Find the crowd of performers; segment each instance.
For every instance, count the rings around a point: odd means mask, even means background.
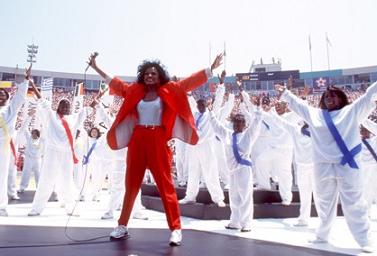
[[[377,83],[372,84],[365,92],[348,93],[332,85],[319,96],[310,95],[306,89],[302,95],[295,95],[290,90],[291,80],[286,85],[276,84],[277,97],[251,95],[241,88],[236,95],[224,87],[225,71],[221,74],[214,97],[209,99],[194,97],[191,92],[212,76],[212,71],[220,66],[223,55],[218,55],[211,67],[200,71],[184,79],[171,79],[162,65],[158,62],[145,61],[138,68],[137,82],[127,84],[98,67],[95,55],[91,55],[88,63],[107,83],[118,99],[112,107],[107,106],[101,102],[102,93],[90,98],[90,102],[77,113],[71,115],[71,101],[62,98],[54,109],[49,101],[43,100],[31,77],[31,69],[26,69],[24,82],[18,85],[12,98],[5,89],[0,89],[0,215],[6,218],[8,200],[19,200],[18,194],[28,189],[31,176],[35,178],[36,192],[28,216],[38,216],[43,212],[51,195],[54,191],[68,215],[80,215],[74,211],[76,201],[97,201],[105,179],[108,178],[110,197],[108,208],[100,219],[113,219],[115,211],[121,209],[118,225],[109,235],[113,240],[128,236],[128,218],[149,219],[142,212],[140,187],[143,180],[150,179],[157,185],[162,199],[171,235],[169,245],[181,245],[182,237],[179,204],[194,204],[201,185],[206,187],[214,203],[219,207],[224,207],[224,189],[229,191],[230,221],[224,228],[252,232],[253,208],[253,191],[257,189],[272,190],[277,183],[282,205],[290,206],[292,199],[292,180],[296,181],[300,197],[300,213],[294,226],[308,226],[313,198],[320,221],[313,243],[327,243],[339,200],[348,226],[354,238],[364,252],[373,252],[373,247],[370,232],[371,205],[377,202],[377,191],[374,185],[377,180],[377,124],[369,118],[376,108],[377,92]],[[24,148],[24,161],[20,183],[16,185],[16,161],[18,148]],[[36,109],[32,112],[25,107],[28,85],[34,89]],[[178,201],[174,185],[187,188],[185,197]]]

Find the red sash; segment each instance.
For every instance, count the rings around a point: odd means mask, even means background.
[[[11,152],[14,158],[14,164],[17,165],[17,155],[16,151],[15,146],[12,139],[11,138],[10,143]]]
[[[73,146],[73,137],[71,131],[67,122],[62,115],[59,114],[59,116],[62,122],[62,124],[66,132],[67,137],[69,142],[72,153],[72,157],[73,157],[74,164],[77,164],[78,162],[78,160],[75,154]]]

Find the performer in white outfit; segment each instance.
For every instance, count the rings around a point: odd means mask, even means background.
[[[300,214],[297,221],[298,222],[293,225],[298,226],[307,226],[310,217],[312,202],[312,194],[313,194],[315,203],[316,201],[316,195],[315,190],[313,193],[314,186],[314,177],[313,179],[314,170],[312,147],[309,128],[307,124],[302,121],[298,123],[290,122],[283,118],[277,115],[270,115],[290,134],[294,144],[294,153],[297,172],[297,183],[299,191],[300,201]]]
[[[361,159],[361,165],[362,171],[364,175],[364,190],[365,198],[368,204],[368,214],[371,218],[371,207],[373,202],[377,202],[377,191],[376,187],[377,181],[377,135],[377,124],[369,119],[367,119],[361,123],[360,132],[363,144],[362,146]]]
[[[359,125],[376,107],[375,103],[377,90],[377,82],[367,89],[365,94],[349,105],[347,97],[341,89],[334,87],[329,87],[322,95],[319,108],[310,107],[305,102],[294,95],[282,85],[276,85],[276,88],[281,95],[282,100],[288,102],[290,109],[294,111],[308,123],[311,135],[313,146],[314,177],[318,201],[317,206],[320,223],[316,233],[317,239],[312,242],[327,242],[329,238],[329,233],[336,215],[338,196],[340,199],[344,215],[351,233],[364,252],[373,252],[370,235],[370,228],[367,203],[363,196],[363,179],[362,170],[359,169],[361,156],[360,152],[362,147],[359,132]]]
[[[197,107],[198,111],[194,113],[194,117],[199,137],[199,142],[195,145],[187,145],[187,149],[189,153],[189,159],[188,163],[189,165],[188,182],[186,192],[186,196],[178,202],[181,204],[195,203],[199,190],[200,177],[202,176],[205,182],[212,200],[214,202],[220,207],[225,207],[224,199],[224,195],[220,185],[218,169],[217,168],[217,162],[214,161],[215,157],[213,146],[215,135],[212,127],[210,123],[210,119],[208,111],[206,111],[206,101],[200,98],[197,102]]]
[[[241,232],[249,232],[251,229],[251,222],[253,218],[253,185],[252,164],[250,159],[250,155],[253,144],[255,141],[260,129],[260,123],[261,119],[259,113],[252,117],[248,127],[246,127],[246,121],[243,114],[236,114],[233,118],[233,131],[227,128],[215,118],[215,114],[211,111],[211,123],[216,133],[225,144],[226,153],[228,166],[230,174],[229,198],[231,211],[230,221],[226,228],[229,229],[241,229]],[[249,113],[244,114],[249,115]]]
[[[215,112],[216,116],[221,123],[228,127],[229,123],[228,119],[231,113],[234,106],[234,96],[231,92],[228,95],[227,101],[224,102],[225,91],[225,87],[223,82],[225,78],[225,71],[223,71],[220,78],[220,83],[217,87],[215,95],[215,99],[213,105],[213,111]],[[225,145],[223,141],[217,136],[215,137],[214,146],[215,154],[217,162],[219,173],[220,180],[223,182],[225,190],[229,187],[229,183],[230,179],[229,172],[226,161]]]
[[[271,179],[274,181],[278,180],[279,186],[279,193],[281,197],[283,205],[290,205],[292,198],[292,173],[293,143],[290,134],[278,124],[277,124],[275,120],[266,118],[267,115],[263,115],[262,118],[261,131],[260,135],[255,143],[252,154],[252,158],[255,164],[255,178],[259,188],[270,190],[271,188]],[[275,109],[270,109],[267,113],[278,114],[285,118],[285,110],[278,107],[276,112]],[[251,101],[247,93],[243,92],[242,94],[249,109],[255,108],[251,103]]]
[[[18,192],[22,193],[28,188],[31,175],[32,173],[34,176],[36,187],[38,184],[40,173],[40,169],[42,158],[43,151],[44,141],[40,136],[40,130],[33,128],[30,133],[28,129],[25,129],[24,134],[26,141],[24,157],[24,163],[21,178],[20,186]],[[29,118],[26,122],[26,124],[29,124]]]
[[[76,192],[73,180],[73,175],[74,163],[79,163],[74,150],[74,137],[78,128],[85,118],[86,109],[85,108],[77,115],[69,115],[71,106],[69,100],[63,99],[59,103],[56,113],[51,109],[49,104],[44,99],[38,106],[38,112],[44,125],[43,128],[44,132],[45,144],[44,158],[41,168],[39,183],[32,204],[32,209],[27,216],[35,216],[40,215],[53,191],[55,184],[58,195],[65,207],[67,214],[71,215],[74,208]],[[40,99],[40,94],[38,98]]]
[[[6,209],[8,202],[7,188],[8,178],[8,172],[11,150],[10,145],[10,141],[15,129],[15,125],[17,117],[17,114],[22,105],[26,100],[26,96],[28,87],[31,70],[31,66],[25,71],[25,80],[22,84],[18,85],[17,91],[11,99],[9,104],[7,106],[7,102],[9,98],[8,92],[3,89],[0,89],[0,160],[0,216],[8,216]]]

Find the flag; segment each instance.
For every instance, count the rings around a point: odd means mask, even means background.
[[[42,80],[41,87],[41,94],[42,98],[46,99],[47,101],[52,102],[52,96],[53,82],[53,78],[46,78]]]
[[[328,37],[327,32],[326,35],[326,42],[331,48],[332,46],[332,45]]]
[[[80,112],[83,107],[84,101],[84,83],[82,82],[80,83],[76,83],[75,90],[74,89],[73,107],[72,112],[76,114]]]
[[[0,81],[0,88],[11,88],[12,86],[12,82],[10,81]]]
[[[83,96],[84,94],[84,85],[81,81],[81,83],[77,83],[75,87],[74,97],[75,95],[75,97],[79,96]]]

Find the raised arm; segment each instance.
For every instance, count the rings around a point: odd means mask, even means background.
[[[359,121],[360,122],[361,122],[367,118],[376,107],[376,103],[375,102],[377,99],[377,82],[375,82],[366,90],[365,94],[364,94],[355,101],[352,103],[351,108],[353,115],[357,117]]]
[[[124,96],[124,95],[129,85],[128,84],[115,77],[111,74],[105,71],[97,65],[96,60],[96,58],[98,54],[94,53],[92,53],[89,58],[87,62],[90,67],[91,67],[105,80],[106,84],[109,84],[109,86],[114,93],[119,96]]]
[[[187,92],[192,91],[198,87],[202,85],[207,82],[208,78],[212,76],[214,70],[219,67],[222,63],[223,54],[221,53],[221,54],[217,55],[215,59],[210,68],[211,69],[202,70],[198,72],[193,74],[189,77],[179,81],[178,83],[181,88]]]
[[[377,136],[377,124],[373,121],[369,119],[365,119],[362,123],[363,126],[376,136]]]
[[[299,98],[289,91],[284,85],[276,84],[274,88],[278,91],[279,95],[278,97],[285,101],[289,104],[289,108],[296,113],[303,119],[308,123],[312,123],[310,121],[310,108],[312,108],[307,103],[307,102]]]

